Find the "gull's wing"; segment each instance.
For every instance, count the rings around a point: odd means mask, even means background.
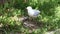
[[[38,16],[40,12],[39,10],[34,10],[34,16]]]

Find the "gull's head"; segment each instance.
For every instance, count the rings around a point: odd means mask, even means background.
[[[26,8],[27,10],[32,9],[32,8],[33,7],[29,6]]]

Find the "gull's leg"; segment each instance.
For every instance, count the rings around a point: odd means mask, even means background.
[[[36,18],[32,18],[33,21],[36,22]]]
[[[29,16],[28,21],[33,21],[33,19],[34,18],[30,17]]]
[[[36,25],[38,22],[37,18],[33,18],[32,22],[33,21]]]

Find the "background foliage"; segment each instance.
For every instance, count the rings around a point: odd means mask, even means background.
[[[38,21],[44,24],[44,25],[42,26],[42,28],[37,29],[37,30],[32,32],[32,34],[39,34],[39,33],[43,34],[42,32],[44,32],[44,31],[50,31],[50,30],[54,30],[60,28],[60,0],[9,0],[9,1],[7,1],[4,3],[0,5],[0,23],[2,23],[3,24],[3,27],[2,28],[5,29],[6,31],[11,31],[11,30],[13,31],[15,29],[15,30],[18,30],[25,33],[25,34],[30,34],[28,32],[29,29],[28,28],[27,29],[23,27],[22,23],[14,20],[14,19],[19,16],[19,17],[22,17],[22,16],[27,16],[27,13],[26,13],[27,11],[25,10],[27,6],[32,6],[33,7],[33,9],[37,9],[41,11],[40,16],[37,18]],[[15,16],[16,16],[14,19],[12,19]],[[17,23],[19,23],[17,24]],[[4,5],[3,5],[4,4]],[[19,24],[19,25],[18,24]],[[8,27],[9,26],[9,27]],[[22,30],[21,30],[22,29]]]

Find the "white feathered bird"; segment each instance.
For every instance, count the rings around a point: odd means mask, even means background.
[[[39,15],[40,11],[35,9],[31,9],[33,8],[30,6],[27,7],[28,15],[31,17],[37,17]]]

